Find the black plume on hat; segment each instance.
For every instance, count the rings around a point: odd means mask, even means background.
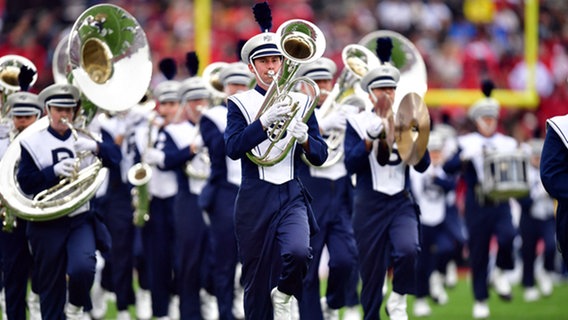
[[[492,92],[495,87],[495,86],[492,80],[488,79],[484,80],[483,79],[481,86],[481,90],[485,96],[489,98],[490,97]]]
[[[242,59],[241,52],[246,42],[247,41],[243,39],[239,39],[236,46],[236,55],[237,61],[241,61]]]
[[[376,53],[378,57],[383,64],[390,61],[391,56],[393,47],[392,39],[389,37],[381,37],[377,39],[376,49]]]
[[[267,2],[266,1],[264,2],[255,4],[253,7],[253,12],[255,19],[259,25],[261,29],[261,32],[270,31],[272,27],[272,17],[270,8]]]
[[[196,76],[199,68],[199,62],[198,57],[195,51],[191,51],[186,53],[186,59],[185,64],[189,74],[191,77]]]
[[[163,58],[159,63],[159,68],[160,70],[167,80],[171,80],[176,77],[177,71],[177,66],[175,61],[173,58],[167,57],[169,58]]]
[[[30,85],[33,80],[33,78],[36,73],[33,69],[29,68],[25,65],[20,66],[20,71],[18,75],[18,81],[20,88],[21,91],[26,91],[28,90]]]

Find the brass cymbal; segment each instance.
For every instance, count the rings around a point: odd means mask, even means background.
[[[399,153],[402,161],[410,165],[414,165],[418,163],[423,156],[426,150],[428,142],[430,130],[430,118],[428,110],[421,96],[415,92],[410,92],[403,97],[398,108],[395,118],[395,137]]]

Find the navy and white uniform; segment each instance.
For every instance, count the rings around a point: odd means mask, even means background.
[[[497,132],[490,137],[485,137],[476,131],[462,136],[458,137],[458,146],[459,150],[444,166],[445,171],[452,174],[462,171],[464,181],[466,185],[465,210],[465,220],[469,238],[468,242],[473,282],[474,297],[476,301],[485,301],[488,297],[488,275],[490,242],[493,235],[496,236],[499,248],[497,253],[496,266],[502,270],[510,270],[514,268],[513,251],[513,241],[516,235],[516,230],[513,225],[509,201],[493,201],[482,192],[484,154],[498,151],[503,152],[514,152],[518,145],[515,139]],[[470,159],[463,164],[461,158]]]
[[[152,300],[152,310],[155,317],[167,316],[171,296],[176,293],[174,281],[175,241],[174,198],[178,191],[178,186],[176,174],[173,170],[167,170],[154,165],[151,178],[148,183],[148,190],[151,197],[149,211],[149,219],[142,229],[142,245],[144,249],[149,284]],[[152,146],[157,149],[163,151],[168,139],[171,139],[170,135],[162,128],[143,126],[136,131],[136,146],[139,153],[143,155],[148,146],[148,139],[154,142]]]
[[[202,210],[198,207],[198,196],[206,183],[203,178],[188,177],[185,170],[187,162],[191,161],[194,168],[200,172],[206,172],[209,168],[203,163],[198,163],[199,159],[190,149],[190,143],[199,133],[198,128],[188,120],[180,123],[170,124],[165,127],[164,133],[167,137],[164,142],[163,150],[165,154],[164,169],[169,170],[175,174],[178,188],[177,193],[174,197],[173,210],[174,233],[175,239],[175,267],[176,291],[180,298],[180,318],[185,319],[201,319],[199,293],[202,283],[202,268],[208,247],[207,227],[203,218]]]
[[[568,160],[568,139],[566,138],[568,133],[568,115],[564,115],[551,118],[547,120],[547,131],[541,156],[540,171],[541,180],[545,189],[551,197],[557,200],[558,205],[556,211],[556,236],[559,250],[562,254],[565,265],[568,267],[568,184],[564,183],[568,180],[568,172],[566,164]]]
[[[545,272],[553,272],[555,268],[556,247],[555,234],[554,209],[554,204],[553,200],[544,188],[541,182],[539,168],[529,164],[528,169],[528,180],[530,188],[530,193],[528,197],[519,199],[521,207],[521,215],[519,225],[519,232],[522,240],[521,253],[523,264],[522,286],[528,288],[535,286],[535,263],[538,251],[537,250],[538,241],[542,239],[544,244],[543,259]]]
[[[286,294],[293,295],[301,301],[302,282],[312,257],[309,241],[309,236],[318,230],[310,205],[310,196],[298,178],[297,171],[303,153],[312,164],[317,165],[323,164],[327,157],[327,146],[320,134],[318,125],[315,115],[311,115],[307,123],[309,151],[305,151],[300,145],[295,144],[283,160],[272,166],[259,166],[248,159],[246,152],[265,151],[270,142],[260,120],[254,120],[267,92],[257,85],[254,89],[231,96],[228,101],[227,128],[225,132],[226,153],[233,160],[241,159],[242,169],[242,179],[235,205],[235,227],[239,252],[243,266],[242,279],[245,288],[244,305],[246,319],[273,319],[273,311],[270,293],[274,287]],[[299,115],[303,117],[307,110],[307,98],[299,93],[291,93],[300,103]],[[287,133],[285,137],[277,143],[277,149],[288,143],[292,136]]]
[[[89,202],[66,216],[49,221],[28,223],[27,233],[33,256],[34,268],[37,275],[34,279],[41,303],[41,314],[44,319],[64,319],[64,309],[67,295],[69,303],[76,306],[82,306],[86,311],[91,309],[90,290],[94,279],[96,259],[95,252],[97,248],[102,251],[109,248],[110,242],[106,228],[90,208]],[[63,159],[76,157],[74,149],[74,139],[69,130],[62,136],[49,127],[21,140],[21,158],[17,175],[17,179],[23,192],[30,195],[34,195],[53,186],[59,182],[59,178],[54,174],[53,166]],[[120,151],[109,136],[102,134],[103,142],[98,144],[98,154],[105,167],[116,167],[120,161]]]
[[[429,295],[429,281],[431,273],[440,265],[446,266],[455,248],[454,238],[451,231],[445,222],[449,196],[455,198],[455,193],[456,181],[453,177],[449,177],[443,170],[442,166],[431,164],[429,168],[423,173],[419,173],[414,170],[410,170],[411,188],[412,192],[420,208],[421,236],[421,250],[418,258],[417,269],[417,283],[416,294],[417,298],[423,298]]]
[[[97,210],[103,217],[111,236],[113,245],[109,253],[104,256],[105,262],[103,278],[109,277],[111,279],[103,279],[102,284],[106,289],[115,293],[116,297],[116,306],[118,311],[128,310],[128,306],[135,304],[133,281],[134,255],[134,239],[135,227],[133,223],[133,211],[131,193],[126,175],[133,162],[133,152],[128,150],[126,138],[122,145],[118,146],[121,150],[122,159],[119,166],[109,170],[107,185],[102,187],[97,191],[103,194],[96,199],[97,203]],[[122,133],[124,123],[118,116],[110,117],[99,117],[101,130],[108,133],[115,142],[118,135]],[[106,287],[108,282],[110,282],[110,287]]]
[[[419,239],[419,216],[418,207],[411,196],[408,166],[402,162],[395,144],[387,164],[383,166],[379,165],[377,158],[377,143],[367,152],[365,143],[366,129],[374,116],[370,110],[348,118],[345,141],[345,164],[349,174],[356,174],[356,185],[354,189],[353,226],[359,254],[359,263],[362,283],[361,302],[366,319],[378,319],[383,298],[382,289],[386,272],[391,261],[394,270],[393,281],[393,290],[402,295],[415,293],[415,265],[420,248]],[[414,167],[419,172],[426,171],[431,161],[427,151],[422,158]]]
[[[323,167],[312,166],[304,164],[300,172],[300,177],[305,186],[313,197],[312,207],[320,231],[309,240],[312,248],[313,260],[304,281],[304,291],[302,300],[299,305],[300,319],[323,319],[322,309],[320,303],[320,294],[319,267],[324,246],[326,246],[329,253],[329,271],[326,294],[327,305],[333,309],[339,309],[345,306],[352,306],[358,304],[357,287],[359,276],[353,276],[354,272],[358,275],[357,250],[351,221],[352,213],[352,197],[353,187],[342,157],[336,163]],[[343,153],[343,140],[335,152]],[[342,106],[345,110],[351,106]],[[315,110],[317,117],[319,109]]]
[[[212,262],[215,293],[219,309],[220,319],[233,319],[232,309],[234,294],[235,274],[238,258],[234,224],[234,207],[238,189],[241,183],[241,165],[240,160],[232,160],[225,154],[225,143],[223,137],[227,124],[227,107],[219,104],[204,111],[201,118],[199,127],[204,144],[207,148],[210,160],[211,168],[210,174],[206,184],[199,197],[199,202],[202,209],[206,211],[210,221],[210,240],[212,248]]]
[[[5,313],[9,319],[26,319],[26,310],[27,308],[26,297],[28,286],[28,281],[32,275],[32,258],[26,235],[26,230],[28,221],[15,216],[17,226],[8,232],[0,229],[0,244],[2,276],[5,293],[6,307]],[[10,138],[0,139],[0,156],[3,156],[10,142]],[[32,286],[36,285],[32,279]],[[31,291],[36,292],[35,287]]]

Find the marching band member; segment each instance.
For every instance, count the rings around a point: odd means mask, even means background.
[[[528,141],[529,151],[528,179],[530,187],[530,192],[528,197],[519,200],[522,209],[519,226],[519,231],[522,241],[521,252],[523,263],[522,284],[524,288],[524,300],[530,302],[538,300],[541,294],[544,296],[551,296],[553,289],[553,283],[552,276],[555,266],[556,248],[554,214],[554,204],[553,200],[543,187],[540,177],[540,159],[544,140],[535,138]],[[538,242],[542,239],[544,243],[544,250],[542,255],[543,265],[542,271],[535,271],[535,263],[537,255],[537,248]],[[535,275],[539,285],[540,291],[535,287]]]
[[[2,262],[2,269],[6,303],[5,312],[7,319],[26,319],[26,306],[29,310],[31,319],[36,320],[41,318],[39,307],[39,298],[35,292],[36,284],[32,280],[32,289],[28,294],[28,299],[26,304],[26,295],[28,287],[28,281],[32,273],[32,258],[26,235],[27,220],[15,217],[15,226],[9,226],[10,230],[0,232],[0,242],[3,255]],[[38,99],[37,95],[27,92],[17,92],[9,95],[5,107],[10,110],[11,122],[0,124],[0,130],[2,134],[1,143],[7,147],[13,134],[18,134],[42,116],[42,106]],[[0,153],[5,154],[5,148]],[[10,223],[8,220],[3,223]]]
[[[41,314],[44,319],[82,319],[83,311],[91,309],[90,290],[93,283],[96,259],[95,252],[97,248],[102,251],[108,250],[110,243],[110,237],[107,229],[86,203],[75,211],[66,216],[48,221],[28,222],[27,231],[30,246],[33,253],[34,279],[41,303]],[[44,105],[50,120],[49,128],[30,135],[21,141],[21,156],[17,176],[18,183],[24,193],[34,195],[59,183],[59,177],[71,177],[74,173],[75,157],[81,152],[91,152],[101,158],[105,167],[112,167],[118,165],[120,158],[120,151],[109,137],[102,136],[104,141],[100,143],[81,135],[76,139],[72,136],[72,131],[61,119],[71,121],[80,108],[80,92],[75,86],[67,84],[54,84],[41,91],[38,100]]]
[[[199,123],[199,127],[204,144],[208,151],[211,165],[211,171],[206,185],[199,196],[200,205],[207,213],[209,217],[213,258],[213,274],[219,311],[219,319],[226,319],[243,318],[245,314],[235,314],[237,310],[242,310],[242,306],[234,306],[233,302],[239,303],[238,292],[235,288],[235,268],[237,268],[238,259],[233,216],[235,200],[241,181],[241,172],[240,161],[228,158],[225,152],[225,143],[223,137],[227,124],[227,109],[226,104],[214,106],[204,111]],[[226,66],[219,72],[219,80],[222,84],[224,93],[228,96],[247,90],[252,80],[252,75],[245,64],[237,61]]]
[[[382,64],[368,72],[361,80],[361,87],[369,93],[369,99],[373,102],[374,108],[348,118],[344,147],[345,151],[345,164],[349,174],[356,174],[357,181],[354,189],[353,226],[359,254],[359,263],[362,283],[361,300],[365,319],[378,319],[383,298],[383,285],[387,269],[392,261],[394,271],[393,278],[393,288],[385,307],[391,319],[407,319],[406,304],[407,294],[415,294],[415,266],[419,248],[419,211],[410,193],[409,166],[401,160],[395,143],[390,154],[382,137],[389,124],[380,115],[390,114],[400,74],[399,70],[389,63],[392,46],[391,38],[379,38],[377,42],[377,52]],[[424,172],[430,164],[429,154],[427,151],[414,167],[419,172]]]
[[[541,156],[540,169],[541,180],[545,189],[551,197],[557,200],[556,217],[555,216],[556,228],[556,238],[559,250],[562,255],[564,264],[568,269],[568,189],[565,182],[568,177],[568,169],[566,165],[568,158],[568,140],[565,138],[568,131],[568,114],[551,118],[547,120],[547,129]]]
[[[246,318],[250,320],[261,319],[291,319],[291,296],[301,300],[303,278],[307,271],[311,256],[309,236],[318,230],[310,205],[310,196],[298,178],[297,172],[302,153],[314,165],[322,165],[327,157],[327,147],[319,132],[318,123],[313,113],[307,123],[297,120],[288,126],[284,142],[288,143],[289,139],[295,138],[297,142],[281,161],[271,166],[259,166],[245,155],[252,150],[264,151],[270,143],[267,136],[267,128],[285,118],[292,111],[288,102],[275,102],[257,119],[257,114],[273,78],[283,64],[283,57],[276,44],[278,36],[270,31],[272,24],[269,7],[265,2],[255,5],[254,10],[259,12],[264,4],[264,15],[255,15],[263,32],[252,37],[245,43],[241,51],[241,57],[255,77],[257,84],[255,88],[229,97],[228,105],[227,126],[224,136],[227,154],[233,160],[242,160],[242,179],[235,205],[235,229],[242,266],[242,279],[245,289],[244,305]],[[299,101],[300,117],[306,112],[308,99],[302,94],[292,93]],[[259,16],[270,17],[260,21]]]
[[[135,299],[133,283],[134,253],[134,247],[135,227],[133,223],[133,212],[131,192],[131,187],[128,183],[127,176],[128,169],[133,165],[133,152],[129,152],[125,138],[132,134],[137,122],[144,122],[142,113],[135,106],[125,113],[112,116],[101,114],[95,118],[98,122],[101,131],[110,136],[121,151],[121,160],[120,165],[109,170],[108,183],[100,187],[97,192],[101,196],[96,198],[98,211],[103,217],[111,236],[113,245],[110,251],[104,256],[105,262],[103,275],[111,277],[108,281],[110,285],[106,288],[104,278],[102,287],[106,291],[113,291],[116,296],[117,320],[127,320],[131,318],[127,307],[135,303]],[[103,304],[100,310],[93,309],[90,314],[96,318],[100,318],[100,314],[106,313],[106,308]],[[106,304],[105,295],[103,291],[102,302]],[[92,299],[94,307],[96,299]]]
[[[142,228],[142,242],[148,277],[148,283],[151,295],[153,317],[160,319],[168,319],[170,301],[176,293],[176,286],[174,282],[175,242],[174,198],[178,191],[178,185],[175,171],[163,169],[164,159],[164,148],[167,140],[171,138],[165,129],[169,125],[176,123],[180,112],[180,100],[179,95],[180,81],[167,80],[158,84],[153,90],[153,94],[158,104],[158,113],[163,121],[163,126],[148,125],[139,128],[136,133],[136,146],[142,161],[153,167],[152,176],[148,183],[148,188],[151,198],[149,206],[149,219]]]
[[[203,81],[200,77],[195,76],[182,81],[178,92],[180,102],[179,119],[165,127],[168,137],[164,142],[164,158],[162,163],[157,165],[163,168],[174,172],[177,178],[178,190],[177,194],[174,198],[174,220],[175,224],[174,233],[177,250],[176,255],[176,282],[180,284],[177,288],[179,296],[179,310],[181,319],[201,319],[200,306],[200,290],[203,285],[201,281],[202,277],[203,267],[207,261],[209,249],[208,228],[205,223],[201,209],[198,204],[198,197],[205,184],[205,177],[200,176],[209,170],[208,164],[199,162],[198,153],[202,151],[203,143],[199,136],[199,130],[197,126],[201,112],[200,109],[209,107],[210,92],[206,88]],[[195,175],[187,171],[188,161],[196,171]]]
[[[484,154],[494,152],[498,150],[504,152],[517,150],[518,145],[515,139],[497,132],[498,117],[500,107],[498,101],[490,97],[493,86],[493,82],[485,81],[481,87],[486,97],[479,100],[468,110],[468,116],[474,122],[477,131],[458,137],[458,150],[455,154],[443,167],[446,172],[453,174],[462,170],[463,178],[467,187],[465,202],[465,220],[469,237],[468,244],[473,282],[473,291],[475,300],[473,311],[473,318],[488,318],[490,311],[487,302],[489,295],[487,281],[488,277],[490,240],[494,234],[497,238],[498,248],[495,270],[492,279],[495,290],[502,299],[511,300],[511,285],[503,274],[503,270],[510,270],[514,268],[513,251],[513,241],[516,235],[516,231],[512,221],[511,210],[508,200],[500,201],[491,199],[481,191],[481,184],[484,179],[483,170]]]
[[[312,248],[313,260],[304,281],[304,287],[303,298],[299,305],[300,319],[328,319],[331,313],[337,319],[339,309],[345,306],[357,305],[358,301],[347,301],[349,294],[348,290],[356,290],[356,286],[348,284],[354,279],[350,275],[357,270],[357,250],[351,222],[351,201],[352,185],[342,158],[335,163],[325,167],[303,166],[300,176],[302,181],[313,197],[312,206],[320,231],[309,240]],[[320,89],[320,102],[337,97],[328,97],[328,93],[332,90],[333,85],[332,81],[337,68],[332,60],[322,57],[314,62],[302,66],[297,76],[305,76],[315,81]],[[346,105],[335,105],[336,110],[325,117],[319,113],[320,109],[315,110],[321,132],[324,138],[336,131],[345,133],[347,113],[358,113],[358,108]],[[329,253],[329,274],[327,282],[327,292],[320,305],[320,286],[318,268],[325,244]],[[343,151],[343,141],[340,142],[338,153]]]
[[[434,129],[429,135],[428,148],[431,159],[431,165],[425,172],[421,173],[411,170],[410,180],[412,192],[420,208],[421,236],[421,250],[418,257],[417,266],[417,275],[416,298],[413,309],[414,315],[418,317],[424,317],[431,314],[431,309],[426,299],[429,295],[440,304],[446,304],[448,299],[440,276],[439,283],[431,283],[431,276],[438,265],[446,265],[455,249],[452,233],[445,222],[448,195],[454,192],[457,180],[443,172],[443,157],[444,139],[441,133]]]

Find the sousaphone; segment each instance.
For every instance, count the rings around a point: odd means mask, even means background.
[[[89,7],[76,21],[69,34],[66,51],[69,60],[67,64],[59,62],[61,66],[60,70],[70,70],[64,77],[80,88],[82,92],[82,110],[89,106],[112,112],[124,111],[139,102],[146,92],[150,82],[152,70],[149,45],[144,32],[134,17],[118,6],[106,4]],[[20,142],[24,137],[49,127],[49,117],[43,117],[19,134],[10,145],[0,163],[0,194],[3,202],[14,214],[23,219],[34,221],[52,220],[66,215],[81,207],[91,199],[107,176],[108,170],[102,166],[99,160],[79,171],[73,178],[60,180],[59,185],[44,191],[32,198],[21,191],[16,179],[17,164],[20,157]],[[84,130],[94,112],[90,110],[90,116],[83,117],[82,122],[70,124],[74,131]],[[63,78],[53,75],[58,82]]]
[[[390,37],[393,44],[391,59],[393,64],[400,72],[400,79],[398,83],[392,108],[394,113],[394,141],[397,145],[401,160],[410,165],[415,165],[423,156],[427,147],[430,128],[430,118],[428,110],[423,98],[427,90],[427,77],[426,66],[420,53],[411,41],[399,33],[388,30],[379,30],[370,33],[363,37],[358,43],[375,52],[378,37]]]

